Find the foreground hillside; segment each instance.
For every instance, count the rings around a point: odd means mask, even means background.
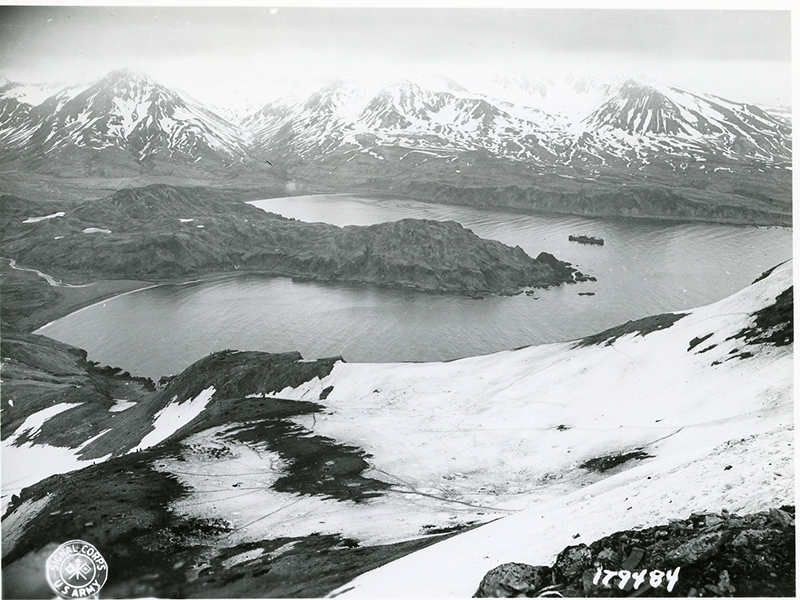
[[[519,292],[523,287],[545,287],[573,281],[581,274],[545,252],[536,259],[496,241],[481,239],[456,223],[408,219],[365,227],[340,227],[319,223],[304,223],[262,211],[245,203],[230,200],[225,194],[207,189],[154,185],[143,188],[122,190],[105,198],[67,207],[10,196],[0,197],[0,217],[3,223],[2,255],[28,268],[36,268],[60,277],[160,280],[241,271],[283,275],[326,281],[342,281],[467,294]]]
[[[63,540],[78,537],[94,543],[109,561],[111,575],[104,596],[318,596],[332,591],[351,596],[472,596],[487,571],[507,561],[549,566],[566,546],[592,542],[620,530],[664,525],[698,511],[742,515],[793,504],[792,265],[786,262],[734,296],[703,308],[631,322],[588,338],[443,363],[407,364],[347,364],[335,358],[308,362],[295,353],[222,352],[207,357],[155,390],[142,381],[90,364],[77,349],[23,333],[4,339],[3,456],[4,465],[3,582],[5,597],[48,597],[42,566],[49,552]],[[777,573],[784,590],[795,580],[793,571]],[[6,465],[37,465],[10,477]],[[735,589],[748,590],[746,582],[731,580]]]

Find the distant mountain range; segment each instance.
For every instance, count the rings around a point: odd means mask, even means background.
[[[451,85],[448,89],[431,89],[404,80],[373,92],[345,84],[327,86],[301,103],[284,101],[271,104],[240,122],[241,127],[249,133],[252,147],[319,157],[337,151],[368,152],[384,145],[438,153],[483,150],[499,158],[531,162],[541,168],[575,167],[589,170],[617,160],[630,167],[646,163],[647,158],[669,157],[674,161],[701,160],[709,155],[737,160],[761,161],[770,165],[784,165],[791,159],[789,114],[629,79],[618,85],[591,79],[537,80],[504,78],[494,97]],[[517,97],[516,103],[502,98]]]
[[[89,87],[57,91],[10,82],[0,85],[0,162],[24,169],[53,174],[115,176],[146,173],[209,177],[255,173],[284,182],[293,189],[313,191],[354,190],[388,191],[441,201],[590,214],[622,214],[720,220],[779,221],[791,214],[791,117],[788,109],[756,106],[633,79],[618,81],[561,76],[533,77],[518,74],[490,79],[475,92],[450,79],[429,77],[422,81],[405,80],[369,86],[349,80],[332,83],[307,97],[278,100],[233,121],[147,77],[126,71],[115,71]],[[647,212],[653,190],[683,191],[669,201],[677,204],[674,210]],[[633,186],[633,201],[597,201],[608,185],[618,191],[621,184]],[[477,190],[483,199],[474,200],[463,190]],[[716,210],[718,206],[733,207],[734,216]]]

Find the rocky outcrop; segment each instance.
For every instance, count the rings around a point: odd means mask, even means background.
[[[570,546],[560,553],[552,567],[507,563],[488,571],[474,597],[538,597],[551,595],[561,597],[694,596],[793,596],[795,587],[795,511],[792,505],[744,516],[740,516],[726,512],[693,514],[687,519],[648,529],[622,531],[587,545]]]

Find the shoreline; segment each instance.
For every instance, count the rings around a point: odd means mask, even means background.
[[[48,304],[44,304],[32,310],[29,315],[29,323],[21,329],[27,333],[40,334],[36,333],[44,327],[62,318],[113,298],[159,285],[137,280],[96,280],[83,287],[77,288],[57,288],[60,293],[59,298]],[[80,290],[79,294],[74,292],[74,290]]]
[[[285,278],[296,282],[363,287],[365,286],[436,295],[455,295],[479,300],[492,295],[505,296],[522,294],[529,290],[543,290],[576,282],[563,282],[557,285],[535,286],[525,286],[513,293],[498,291],[478,291],[469,293],[463,291],[447,289],[432,289],[400,284],[391,284],[366,280],[340,280],[301,275],[284,272],[239,270],[215,272],[199,275],[188,279],[140,280],[120,279],[122,280],[101,279],[78,286],[48,286],[59,291],[61,297],[49,306],[43,305],[30,312],[31,323],[25,328],[26,332],[38,335],[46,335],[40,331],[60,319],[86,310],[104,302],[138,292],[163,286],[180,286],[199,284],[251,275],[269,278]]]
[[[603,214],[590,214],[577,211],[568,211],[546,210],[513,206],[451,202],[440,199],[429,199],[410,197],[406,199],[414,200],[428,204],[450,206],[465,207],[497,212],[507,212],[513,214],[537,215],[563,217],[577,217],[592,220],[617,220],[625,222],[639,222],[675,225],[701,224],[740,227],[755,227],[793,229],[793,215],[784,216],[789,222],[769,222],[736,218],[724,219],[707,219],[700,217],[665,215],[625,215]]]
[[[90,282],[80,287],[57,288],[61,291],[78,289],[89,291],[95,286],[107,288],[101,292],[76,301],[61,298],[50,308],[43,307],[39,309],[43,314],[37,317],[34,328],[28,333],[43,335],[39,331],[60,319],[83,311],[109,300],[146,290],[168,285],[180,286],[213,281],[241,275],[255,273],[250,271],[238,271],[236,272],[216,272],[190,279],[142,280],[119,279],[121,280],[103,279]],[[282,276],[269,273],[256,273],[267,276]],[[40,325],[40,321],[46,316],[47,320]]]
[[[588,220],[604,220],[630,222],[640,222],[656,224],[681,225],[701,224],[739,227],[793,229],[793,217],[789,214],[773,221],[749,220],[743,218],[709,219],[701,217],[666,215],[636,215],[592,214],[576,211],[548,210],[515,206],[467,203],[450,201],[442,199],[432,199],[400,193],[361,190],[357,189],[348,192],[330,191],[308,191],[291,195],[259,198],[251,200],[244,200],[244,202],[252,205],[257,202],[279,200],[290,200],[298,198],[326,197],[341,196],[364,200],[394,200],[418,202],[425,204],[469,208],[476,209],[481,211],[500,212],[516,215],[521,215],[584,218]]]

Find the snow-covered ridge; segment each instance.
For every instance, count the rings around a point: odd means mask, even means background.
[[[446,77],[420,76],[414,79],[376,81],[338,80],[303,98],[285,98],[274,101],[236,122],[139,74],[117,70],[88,88],[65,90],[45,98],[23,92],[20,84],[8,83],[0,89],[0,145],[8,156],[54,156],[71,148],[121,148],[139,162],[164,155],[191,163],[212,159],[226,163],[280,156],[301,157],[307,161],[341,153],[362,153],[382,159],[381,145],[434,152],[487,151],[498,157],[545,166],[604,164],[609,161],[644,164],[661,155],[678,164],[689,157],[717,156],[729,161],[754,160],[767,164],[790,164],[791,114],[779,109],[749,105],[642,80],[605,80],[595,77],[514,74],[473,81],[468,88]]]
[[[0,100],[13,99],[22,104],[33,106],[37,106],[41,104],[49,98],[58,94],[68,95],[77,93],[81,86],[68,85],[56,83],[43,83],[41,84],[29,83],[12,82],[4,79],[0,83]]]
[[[297,398],[310,397],[322,386],[333,386],[325,416],[317,416],[313,430],[362,447],[372,454],[374,469],[407,490],[477,504],[525,510],[519,514],[465,534],[395,562],[342,587],[348,595],[376,597],[470,596],[486,570],[508,561],[546,564],[578,534],[585,544],[619,529],[659,524],[694,511],[724,509],[744,513],[793,502],[792,348],[763,346],[750,357],[737,334],[752,323],[749,315],[774,301],[779,292],[791,286],[792,265],[783,265],[764,281],[714,305],[691,311],[667,328],[644,335],[629,333],[607,345],[579,347],[557,344],[442,364],[414,365],[337,365],[327,378],[281,394]],[[647,455],[641,461],[630,460],[606,478],[595,477],[584,466],[589,459],[637,452]]]

